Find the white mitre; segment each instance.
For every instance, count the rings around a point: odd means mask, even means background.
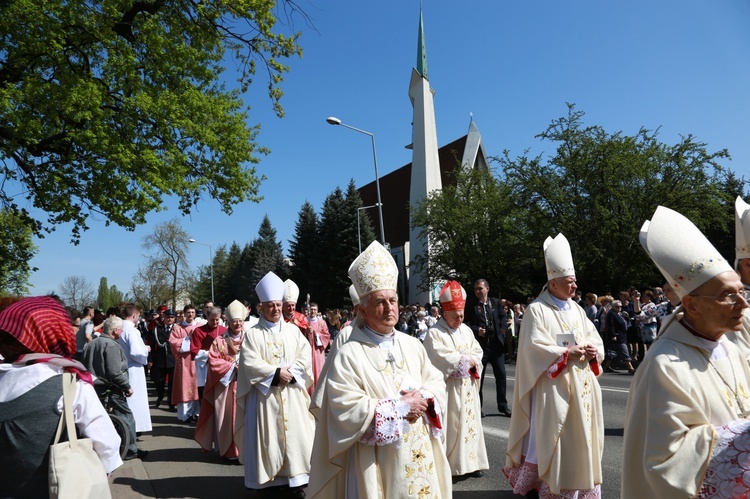
[[[299,294],[299,289],[297,285],[292,280],[288,279],[284,282],[285,289],[283,299],[282,301],[285,303],[291,302],[296,304],[298,300]]]
[[[715,276],[725,272],[733,272],[732,268],[729,264],[691,221],[679,213],[663,206],[658,206],[650,221],[644,222],[639,235],[640,242],[667,281],[678,295],[682,298]]]
[[[735,268],[740,259],[750,258],[750,206],[742,198],[738,196],[735,202],[735,222],[736,228],[735,235],[736,243]]]
[[[273,301],[282,301],[284,295],[285,287],[284,283],[277,275],[272,272],[268,272],[258,283],[255,288],[259,301],[263,303]]]
[[[349,276],[360,300],[373,292],[384,290],[397,290],[398,268],[391,254],[378,241],[373,241],[352,263],[348,271]]]
[[[548,237],[545,241],[543,247],[548,281],[556,278],[568,276],[575,276],[575,272],[572,255],[569,242],[561,232],[554,238]]]
[[[356,306],[360,304],[360,300],[356,290],[353,284],[349,286],[349,295],[353,305]]]
[[[240,319],[244,321],[248,314],[247,309],[244,304],[237,300],[232,301],[225,310],[227,321],[230,322],[236,319]]]

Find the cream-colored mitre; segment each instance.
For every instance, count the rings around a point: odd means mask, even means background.
[[[244,321],[248,314],[247,309],[244,304],[237,300],[233,300],[227,307],[225,311],[228,323],[236,319],[240,319]]]
[[[561,232],[554,238],[548,237],[545,241],[543,247],[548,281],[556,278],[568,276],[575,276],[575,272],[572,255],[569,242]]]
[[[360,300],[371,293],[382,290],[397,290],[398,268],[391,254],[378,241],[373,241],[353,262],[349,268],[348,273]]]
[[[639,235],[640,242],[667,281],[671,284],[675,292],[682,298],[715,276],[733,270],[729,264],[691,221],[679,213],[663,206],[658,206],[650,221],[644,222]]]
[[[735,218],[736,230],[735,235],[736,243],[735,268],[740,259],[750,258],[750,206],[742,198],[738,196],[735,202]]]
[[[298,300],[299,294],[299,289],[297,285],[292,280],[288,279],[284,282],[285,289],[283,299],[282,301],[285,303],[292,302],[296,304]]]
[[[275,274],[272,272],[268,272],[258,283],[255,288],[259,301],[263,303],[273,301],[282,301],[284,296],[285,288],[284,282]]]
[[[356,306],[360,304],[360,300],[356,290],[353,284],[349,286],[349,295],[353,305]]]

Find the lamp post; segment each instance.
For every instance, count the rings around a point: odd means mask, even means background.
[[[360,212],[363,210],[371,208],[378,206],[379,208],[380,204],[381,203],[375,203],[377,204],[366,206],[360,207],[357,209],[357,213],[358,235],[358,244],[359,252],[361,255],[362,251],[361,244],[360,219]]]
[[[338,125],[366,135],[370,136],[372,143],[373,157],[374,161],[377,198],[377,204],[372,206],[378,206],[379,210],[379,224],[380,228],[381,242],[384,246],[386,245],[385,241],[381,198],[379,176],[377,159],[374,134],[370,132],[345,124],[339,119],[335,117],[327,117],[326,122],[332,125]]]
[[[195,243],[210,247],[209,248],[210,263],[211,275],[211,300],[215,306],[214,297],[214,278],[213,259],[213,255],[212,248],[211,244],[198,241],[192,238],[187,240],[191,243]]]

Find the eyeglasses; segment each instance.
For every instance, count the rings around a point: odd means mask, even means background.
[[[745,302],[750,302],[750,291],[744,290],[739,293],[731,293],[726,295],[721,299],[718,297],[711,295],[704,295],[690,294],[689,296],[713,298],[719,303],[731,305],[736,305],[741,297]]]

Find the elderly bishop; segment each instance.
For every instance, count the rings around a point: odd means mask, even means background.
[[[291,497],[305,497],[304,490],[309,478],[310,462],[315,425],[313,417],[308,410],[310,398],[307,390],[312,384],[311,352],[309,343],[296,326],[282,319],[282,302],[284,294],[284,282],[270,271],[255,287],[261,304],[261,316],[259,322],[245,333],[240,354],[237,385],[237,405],[235,442],[241,443],[239,459],[244,463],[245,485],[248,489],[262,490],[265,496],[279,492],[271,487],[282,487]]]
[[[573,299],[577,286],[571,250],[565,235],[559,234],[554,238],[548,237],[543,246],[548,281],[539,297],[527,307],[520,329],[512,415],[508,441],[506,465],[503,469],[516,494],[524,495],[535,489],[544,498],[580,498],[593,499],[601,497],[602,469],[601,465],[604,437],[601,390],[597,378],[601,371],[600,363],[603,359],[603,343],[598,333],[582,308]]]
[[[640,499],[649,497],[688,498],[746,498],[750,492],[750,461],[747,456],[750,444],[750,369],[741,349],[725,338],[726,332],[740,332],[749,294],[733,269],[693,223],[673,210],[659,205],[650,221],[645,221],[640,234],[641,244],[680,298],[682,304],[663,321],[659,338],[650,349],[636,372],[628,397],[623,444],[621,498]]]
[[[447,386],[446,445],[447,456],[453,477],[481,477],[484,470],[489,469],[488,459],[481,420],[481,404],[479,396],[480,379],[483,351],[469,326],[463,323],[466,300],[466,292],[458,281],[450,281],[442,287],[439,297],[444,314],[428,332],[424,342],[424,346],[431,361],[442,372]]]
[[[452,495],[451,475],[442,440],[443,410],[446,405],[446,387],[441,373],[432,365],[422,345],[417,339],[395,331],[394,327],[398,318],[397,267],[390,253],[379,242],[374,242],[350,265],[349,274],[360,298],[360,314],[354,324],[349,340],[343,344],[333,359],[325,381],[325,388],[315,440],[309,495],[327,499],[351,497],[368,498],[444,498]]]

